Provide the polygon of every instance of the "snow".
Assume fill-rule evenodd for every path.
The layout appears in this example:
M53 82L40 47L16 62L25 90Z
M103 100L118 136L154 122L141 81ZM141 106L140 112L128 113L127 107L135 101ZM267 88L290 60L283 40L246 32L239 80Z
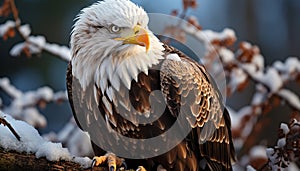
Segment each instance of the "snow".
M10 51L11 52L9 52L11 56L20 56L21 53L25 46L25 44L23 43L19 43L15 45L14 45Z
M26 122L31 125L33 125L39 128L43 128L47 126L47 121L45 117L41 114L40 113L36 108L30 107L32 108L27 108L23 110L23 116L22 120ZM36 119L33 119L34 118Z
M235 68L235 70L234 68L230 74L230 78L229 87L230 87L232 92L234 92L239 85L245 81L246 81L247 77L247 76L242 69L238 68Z
M267 148L266 151L266 153L270 161L270 162L275 163L276 157L277 156L273 148Z
M247 171L255 171L257 170L252 167L253 166L248 165L246 168Z
M23 36L27 37L31 34L31 30L29 24L25 24L27 25L22 25L19 30L21 32Z
M208 42L210 43L215 40L224 40L230 38L236 39L236 37L235 33L232 29L226 28L221 32L215 32L211 30L205 30L201 31L201 30L197 32L195 36L199 39L202 40L204 40L204 42Z
M277 145L279 148L283 148L286 144L286 138L282 138L277 141Z
M282 128L283 132L285 135L289 133L290 130L287 124L283 123L281 123L280 128L281 130Z
M46 43L46 44L43 48L48 51L52 53L53 54L57 55L63 58L64 60L69 61L71 60L71 53L69 48L65 46L60 46L56 44L50 43Z
M0 88L4 89L2 90L4 91L10 96L14 98L16 98L21 97L23 93L10 84L10 82L8 78L0 78Z
M87 158L76 157L72 156L67 148L63 148L61 143L54 143L47 141L40 136L37 130L30 125L22 121L15 120L11 116L3 114L4 113L0 112L1 116L5 116L5 118L13 127L20 136L22 141L17 140L7 127L0 125L0 146L7 150L14 150L18 152L34 153L37 158L44 157L51 161L56 161L61 160L72 161L78 163L84 167L87 167L91 165L91 159Z
M206 43L206 45L210 45L212 41L217 40L225 40L230 38L235 40L236 38L236 36L234 30L227 28L226 28L221 32L215 32L211 30L200 30L198 29L194 26L189 23L184 23L181 27L184 32L191 35L200 41Z
M282 61L276 61L273 65L276 69L282 72L291 73L295 71L296 71L300 72L300 62L298 58L296 57L290 57L285 61L285 63L280 62Z
M39 147L35 154L36 158L46 157L47 160L52 161L58 161L60 160L71 161L72 157L69 152L67 148L63 148L61 143L44 142L43 144L39 145Z
M30 43L22 42L17 44L13 46L13 47L10 51L10 55L13 56L19 56L24 48L26 47L29 48L30 53L33 54L39 54L44 50L45 50L51 53L60 57L64 60L69 61L71 60L71 53L69 48L65 46L61 46L53 43L47 43L46 38L43 36L31 36L28 38L28 42ZM24 32L25 34L28 30L29 32L28 28L24 27Z
M14 28L15 26L15 22L14 22L10 20L7 21L3 24L0 25L0 35L1 37L5 35L7 31L11 28Z
M223 47L219 49L219 54L222 60L225 64L234 61L235 57L234 53L230 50L226 48L223 48Z
M25 121L35 127L45 127L47 124L46 118L39 111L36 106L38 106L40 102L44 102L48 103L52 102L56 102L56 100L67 100L67 95L66 91L62 91L55 93L53 91L50 87L42 87L34 91L22 92L13 86L7 78L3 78L1 79L0 80L0 87L4 92L10 96L11 96L12 100L10 104L6 106L4 106L2 110L6 113L8 113L15 118L18 119Z
M260 145L252 147L249 153L250 158L263 158L267 159L266 149L265 146L261 146Z
M241 119L246 115L248 115L252 113L252 108L251 106L247 106L242 108L237 112L233 111L234 110L229 107L227 107L228 110L230 114L231 118L231 124L232 128L238 128L236 127L240 126L241 122Z
M258 70L262 71L264 68L264 57L262 55L258 54L254 55L251 62L257 66Z
M167 57L166 58L170 60L179 61L181 61L181 58L177 55L179 54L172 54L174 53L167 55Z
M275 68L268 68L265 74L261 72L250 72L251 76L268 87L272 93L276 92L282 87L283 83L283 82L278 72Z
M300 100L298 96L294 93L291 91L287 89L282 89L278 91L277 94L278 95L284 99L292 106L298 110L300 110Z

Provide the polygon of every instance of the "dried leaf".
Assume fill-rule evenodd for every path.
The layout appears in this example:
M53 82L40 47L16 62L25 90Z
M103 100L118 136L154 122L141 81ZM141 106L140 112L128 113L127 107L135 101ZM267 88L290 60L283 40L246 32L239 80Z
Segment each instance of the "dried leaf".
M189 8L195 8L193 9L197 8L198 5L196 0L183 0L183 6L185 10Z
M7 33L4 33L3 38L4 42L5 41L9 38L15 37L16 33L14 28L12 27L10 28L5 32Z
M195 16L191 16L187 18L188 23L192 25L198 29L198 30L202 30L202 28L199 23L198 20Z
M28 46L24 46L23 50L22 48L22 53L24 53L26 57L31 58L32 56L31 51L30 53L30 48Z
M47 104L48 103L44 100L39 100L37 103L38 106L42 109L46 108Z
M240 83L237 87L237 91L241 92L242 91L249 85L249 79L246 79L244 82Z
M228 47L233 45L236 40L236 38L232 37L228 37L222 40L218 39L216 39L211 41L212 44L218 46L223 46Z

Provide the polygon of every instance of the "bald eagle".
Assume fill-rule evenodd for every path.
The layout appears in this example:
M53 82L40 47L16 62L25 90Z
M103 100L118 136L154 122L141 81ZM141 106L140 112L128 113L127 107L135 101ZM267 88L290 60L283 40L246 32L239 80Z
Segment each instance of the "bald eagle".
M118 156L122 150L135 157L124 157L128 167L151 170L195 171L200 170L232 170L231 162L234 158L234 150L232 142L230 117L223 105L221 96L212 79L204 67L190 58L180 51L161 42L147 27L149 19L146 12L140 7L128 0L103 0L83 9L77 18L72 31L70 43L72 58L68 66L67 75L67 86L69 99L75 120L81 129L88 132L91 137L92 144L95 155L93 165L108 164L110 170L115 171L123 162ZM158 143L147 144L139 143L134 143L136 139L144 142L148 139L159 138L164 139ZM178 122L177 129L171 138L163 135L172 128ZM143 153L140 158L135 156L139 153ZM163 147L158 148L162 143ZM185 135L181 139L180 135Z

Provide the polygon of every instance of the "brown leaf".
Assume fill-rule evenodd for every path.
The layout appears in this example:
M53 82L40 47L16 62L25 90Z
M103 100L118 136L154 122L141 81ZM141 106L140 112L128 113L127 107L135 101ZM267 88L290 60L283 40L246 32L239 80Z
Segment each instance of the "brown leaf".
M237 87L237 91L241 92L242 91L249 85L249 79L246 79L244 82L240 83Z
M30 53L30 48L28 46L24 46L23 50L22 48L22 53L24 53L26 57L31 58L32 56L31 51Z
M198 30L202 30L202 27L200 26L197 18L193 16L189 16L191 17L188 17L187 22L188 20L188 23L192 25L198 29Z
M11 8L10 1L9 0L5 0L0 8L0 16L2 16L6 17L11 14L12 10L11 12Z
M5 34L4 32L3 39L5 41L9 38L11 38L15 36L16 34L15 29L13 27L9 28L6 32Z
M254 158L251 158L249 164L255 168L258 169L262 167L266 162L267 164L268 159L263 157L258 157Z
M195 8L193 9L197 8L198 4L197 5L197 0L183 0L183 6L185 10L189 8Z
M233 45L236 40L236 38L234 37L227 37L227 38L220 40L222 39L215 39L211 41L212 45L221 46L223 46L228 47Z
M48 103L44 100L39 100L38 102L38 106L42 109L46 108L47 104Z

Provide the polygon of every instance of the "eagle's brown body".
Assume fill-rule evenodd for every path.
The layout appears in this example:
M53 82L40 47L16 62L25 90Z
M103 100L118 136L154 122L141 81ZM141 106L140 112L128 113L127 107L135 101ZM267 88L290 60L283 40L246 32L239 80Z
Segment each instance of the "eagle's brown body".
M166 153L152 158L141 160L136 160L126 159L129 168L135 168L139 165L143 165L147 169L151 171L156 169L157 165L162 165L167 171L187 171L210 170L216 171L227 170L232 170L231 161L234 160L234 151L230 128L230 118L227 110L223 107L222 100L218 91L209 75L204 68L204 67L189 58L181 52L169 46L165 45L164 57L158 65L154 66L148 70L148 75L139 72L138 81L132 80L130 90L121 84L119 92L115 92L115 98L112 103L106 92L103 93L95 83L91 83L86 89L97 89L96 100L94 94L84 93L82 89L78 88L74 91L73 87L80 87L79 81L72 76L72 63L69 64L67 75L67 85L70 102L77 123L82 129L89 128L91 136L96 137L100 133L102 128L108 125L97 125L97 117L95 113L100 113L102 118L109 117L109 127L125 136L137 139L154 137L160 135L170 128L176 120L180 110L188 118L194 118L197 122L186 122L192 129L185 139L170 151ZM150 104L156 104L163 103L160 99L164 99L166 106L161 116L151 124L135 124L123 118L120 114L120 112L127 114L133 121L139 113L143 113L152 107ZM92 142L95 155L104 155L106 152L98 146ZM177 61L165 58L169 54L176 54L180 57L181 61ZM156 97L156 94L150 93L157 90L161 92L161 98ZM98 141L110 138L103 135ZM150 115L155 115L156 111L150 110ZM130 100L124 97L127 91ZM206 141L199 144L200 140ZM104 103L109 102L110 106ZM87 111L92 114L86 114Z

